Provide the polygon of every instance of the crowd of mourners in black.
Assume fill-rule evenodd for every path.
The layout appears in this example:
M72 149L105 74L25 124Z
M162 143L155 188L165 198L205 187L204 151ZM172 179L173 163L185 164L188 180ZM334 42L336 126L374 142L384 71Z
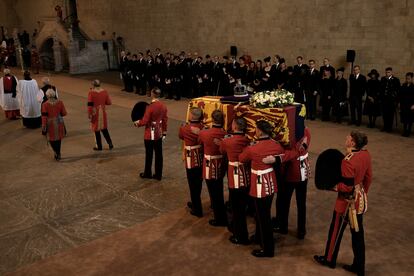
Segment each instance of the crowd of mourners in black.
M335 69L329 62L328 58L323 58L323 65L317 70L315 60L310 59L306 65L302 56L296 57L297 64L293 66L288 66L284 58L278 55L274 56L273 61L270 56L260 60L253 61L250 56L232 57L225 56L221 57L208 55L204 58L197 53L188 53L182 52L178 55L168 52L164 54L157 48L153 55L149 49L145 53L132 54L121 51L120 68L121 77L124 83L124 91L145 95L154 87L160 88L162 92L161 96L167 99L195 98L205 96L229 96L233 94L233 89L236 84L241 84L246 86L249 93L279 89L285 89L294 94L295 102L306 104L307 114L307 119L315 120L321 109L320 118L324 121L334 121L341 124L344 117L350 116L348 124L360 126L362 122L362 115L368 115L368 128L376 128L377 117L383 117L382 131L391 132L398 119L397 112L400 111L400 119L403 126L403 136L409 136L414 118L414 95L413 72L408 72L405 77L405 82L401 85L400 80L394 75L391 67L385 68L385 74L382 78L376 69L369 70L367 77L361 73L361 69L359 65L354 66L348 80L344 78L344 68Z

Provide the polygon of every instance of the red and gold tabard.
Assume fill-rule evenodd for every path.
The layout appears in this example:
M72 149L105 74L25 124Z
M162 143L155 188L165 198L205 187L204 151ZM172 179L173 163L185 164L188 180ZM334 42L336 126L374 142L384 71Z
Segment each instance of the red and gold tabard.
M139 120L138 126L145 126L144 140L157 140L162 138L162 135L166 133L168 120L167 113L167 109L166 105L158 100L153 100L150 105L146 108L144 116L142 120Z
M190 122L180 127L179 132L179 138L184 141L184 154L185 168L189 169L201 167L203 162L203 148L198 138L198 134L193 131L194 128L199 130L203 129L203 124L197 121L190 121Z
M58 100L51 101L49 100L42 104L41 110L42 116L42 129L47 132L48 140L53 141L62 140L65 135L66 135L66 131L63 119L67 114L65 107L62 101Z
M227 173L228 179L228 185L229 189L234 189L245 188L250 186L250 167L249 163L241 163L239 160L239 156L244 149L248 146L250 142L248 138L242 133L234 133L234 134L226 136L224 140L220 144L220 151L222 154L227 156L228 162L228 169Z
M112 105L111 100L106 90L97 91L95 90L91 90L88 95L88 113L91 118L91 128L93 132L99 131L103 129L107 129L108 125L107 122L106 105Z
M285 152L284 148L277 142L269 138L262 138L259 139L251 145L245 148L239 156L239 161L245 163L250 163L251 167L251 175L250 196L257 198L261 198L269 196L277 192L277 188L276 175L272 165L263 163L262 159L270 155L279 155Z
M223 162L223 156L219 150L219 146L215 143L214 139L223 139L226 134L222 127L218 127L213 125L213 127L209 129L202 130L199 134L199 141L203 146L204 151L203 168L203 178L207 180L212 179L219 179L224 177L225 168Z
M367 150L361 150L359 151L355 151L349 154L343 159L341 167L342 176L345 180L337 185L338 197L335 206L335 211L342 214L347 210L349 196L353 196L355 199L355 209L357 214L363 214L367 209L367 194L371 184L372 178L371 156Z
M286 163L285 172L285 181L295 183L307 180L310 176L310 165L308 155L308 150L310 143L311 137L309 129L305 127L304 137L297 142L296 147L299 153L299 157L295 158L290 161Z

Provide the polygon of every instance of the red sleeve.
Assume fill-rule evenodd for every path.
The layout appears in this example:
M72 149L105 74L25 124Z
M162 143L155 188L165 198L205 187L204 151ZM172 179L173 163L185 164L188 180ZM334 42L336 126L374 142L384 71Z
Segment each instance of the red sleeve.
M247 146L239 156L239 161L243 163L246 163L251 161L250 152L250 146L248 146L248 148Z
M187 126L185 125L184 125L179 128L179 132L178 135L179 139L184 140L184 128Z
M88 95L88 104L87 102L88 110L88 114L91 115L92 115L93 111L93 104L94 104L93 102L91 90Z
M62 101L61 102L61 111L60 115L63 117L67 115L67 112L64 105Z
M107 105L111 105L112 103L111 98L110 98L108 93L106 91L106 100L105 104Z
M139 121L138 127L139 126L146 126L148 123L151 117L152 111L152 107L150 106L149 105L145 112L143 119Z
M363 182L363 186L366 193L368 193L368 191L370 187L372 180L372 171L371 160L368 161L370 162L364 177Z
M291 149L293 150L285 150L283 153L282 158L282 162L287 162L292 160L298 158L299 155L297 150L295 149Z
M353 165L348 161L344 159L341 165L342 177L347 178L354 178L355 176L355 171ZM341 192L348 192L348 193L353 191L354 185L351 185L349 186L342 182L340 182L337 187L337 190Z
M45 129L46 129L47 123L48 113L46 105L46 101L45 103L43 103L41 107L42 121L42 128Z
M162 127L163 133L164 135L167 131L168 121L167 111L168 112L167 108L165 106L165 111L164 115L162 119Z
M225 139L223 140L221 140L219 148L220 153L224 155L225 155L227 154L226 149L226 144Z
M203 130L201 130L198 136L197 140L199 144L204 144L203 141Z

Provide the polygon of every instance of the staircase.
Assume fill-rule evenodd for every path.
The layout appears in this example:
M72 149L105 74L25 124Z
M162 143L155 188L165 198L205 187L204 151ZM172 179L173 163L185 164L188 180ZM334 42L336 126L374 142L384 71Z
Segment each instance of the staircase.
M82 33L79 28L73 28L72 33L73 39L74 41L78 41L79 45L79 50L81 50L85 48L86 44L86 38Z

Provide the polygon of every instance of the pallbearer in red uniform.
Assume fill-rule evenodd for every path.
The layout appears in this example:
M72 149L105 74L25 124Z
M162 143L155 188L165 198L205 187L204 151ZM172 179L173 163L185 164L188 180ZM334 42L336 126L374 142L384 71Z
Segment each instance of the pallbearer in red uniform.
M344 265L343 268L359 275L364 275L365 269L365 250L363 220L363 215L367 209L367 194L371 184L372 176L371 158L369 152L364 148L368 142L367 136L363 133L356 131L352 131L347 137L345 143L348 155L343 159L341 167L342 175L343 180L335 187L338 195L328 236L328 239L324 256L319 256L315 255L314 258L317 262L323 265L335 268L338 253L343 233L349 222L352 236L352 246L354 255L354 259L352 265Z
M185 165L186 169L187 178L189 186L191 199L187 204L191 210L190 213L195 216L202 217L203 215L201 200L202 182L203 179L202 174L203 152L202 146L198 140L198 134L201 129L203 129L203 125L201 122L203 112L199 107L194 107L190 109L191 120L188 123L180 127L179 132L179 138L184 141Z
M101 88L101 84L99 80L93 80L93 88L89 91L88 98L88 116L91 123L91 128L95 135L96 141L96 145L92 150L101 151L102 149L102 144L100 132L102 132L105 139L109 146L109 150L113 148L112 140L111 139L108 130L107 116L106 109L106 105L111 105L112 103L107 91Z
M224 203L223 180L225 169L225 165L223 161L223 156L220 152L219 147L215 142L215 139L222 139L226 134L223 128L224 118L223 113L219 110L215 110L212 114L213 125L212 128L206 130L202 130L199 135L199 141L203 146L204 151L203 168L203 177L206 181L214 213L214 219L210 220L209 224L213 226L227 226L227 216Z
M256 229L255 240L261 243L261 249L253 250L252 255L259 257L274 257L274 247L273 234L271 220L271 209L273 197L277 191L276 174L272 165L263 163L263 159L270 155L280 155L285 152L284 148L277 142L270 138L273 128L269 122L260 119L256 124L256 133L257 141L243 150L239 157L239 161L243 163L251 163L251 179L249 195L254 198L256 210Z
M278 227L277 232L284 234L288 234L288 219L291 199L294 191L296 191L296 200L298 217L297 218L297 237L300 239L304 239L306 232L306 204L307 184L310 173L310 169L308 155L308 150L311 138L309 129L305 128L304 136L296 143L295 148L299 155L289 161L286 161L286 155L281 157L281 162L285 162L284 181L283 185L279 185L278 193L281 203L277 211L278 217ZM269 157L263 160L266 163L275 163L275 157Z
M246 219L246 212L248 196L248 189L250 185L250 169L249 164L244 164L239 161L239 155L250 143L249 139L244 135L247 127L247 121L243 118L235 118L232 123L232 134L225 137L225 139L220 142L220 153L227 157L228 163L227 177L228 175L229 199L232 207L233 219L232 223L233 235L229 240L235 244L249 244L248 233Z
M47 138L54 152L54 156L57 162L61 159L61 141L66 134L66 131L64 123L63 117L67 115L65 107L61 100L56 99L56 92L52 89L46 90L47 101L43 103L41 111L42 115L42 134L47 136Z
M168 120L167 113L167 107L159 99L162 91L158 88L153 88L151 91L152 102L146 109L143 119L135 122L136 127L145 127L144 138L144 142L146 151L145 166L144 172L139 174L141 178L153 178L159 180L163 179L162 178L163 160L162 143L166 137ZM152 166L153 152L155 152L155 174L152 176Z

